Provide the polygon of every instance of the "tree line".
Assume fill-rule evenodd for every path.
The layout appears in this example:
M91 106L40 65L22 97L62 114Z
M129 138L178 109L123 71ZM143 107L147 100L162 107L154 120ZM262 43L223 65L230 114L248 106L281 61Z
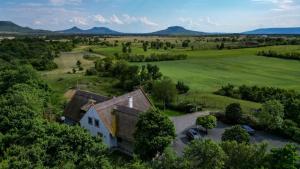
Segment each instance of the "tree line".
M256 54L259 56L273 57L277 58L288 59L296 60L300 60L300 54L299 52L295 52L281 53L275 51L269 50L267 51L260 51Z
M146 56L142 54L126 54L120 55L117 53L116 52L115 57L118 59L122 59L131 62L153 62L166 61L183 60L187 59L187 55L183 54L155 54L151 54L148 56Z
M22 38L18 39L11 39L13 40L6 39L0 42L0 58L8 62L12 63L31 64L35 69L40 70L51 70L57 68L57 65L53 61L55 57L58 57L60 52L69 51L74 47L71 42L49 41L45 41L44 39L36 38Z

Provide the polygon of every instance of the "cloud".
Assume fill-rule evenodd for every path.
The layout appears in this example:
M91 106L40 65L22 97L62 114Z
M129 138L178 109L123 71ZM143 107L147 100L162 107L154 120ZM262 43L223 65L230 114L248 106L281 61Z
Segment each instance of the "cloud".
M252 0L253 2L266 4L270 3L268 4L272 4L276 7L271 10L278 11L286 11L296 9L300 7L296 5L294 0Z
M122 14L124 15L120 16L115 15L115 14L110 17L106 18L102 15L100 14L98 14L93 17L95 19L93 20L102 24L113 24L122 25L127 24L125 25L133 24L137 24L139 23L147 26L151 26L153 27L158 26L158 24L152 21L146 17L144 16L138 17L140 16L131 16L127 14Z
M141 17L140 20L140 22L148 26L158 26L158 24L149 20L147 17Z
M88 24L87 19L83 17L74 17L68 21L77 25L87 26Z
M74 5L77 5L81 3L83 1L81 0L49 0L50 4L57 6L68 5L72 5L70 4Z
M94 16L94 21L98 22L102 24L110 23L110 21L106 19L106 18L99 14Z
M112 23L120 25L124 24L123 21L121 21L119 17L115 15L113 15L113 17L112 15L110 19L111 23Z
M220 26L220 24L214 21L209 17L208 16L206 17L201 18L197 19L194 19L186 17L179 17L179 21L184 24L188 26L189 27L193 28L206 26Z

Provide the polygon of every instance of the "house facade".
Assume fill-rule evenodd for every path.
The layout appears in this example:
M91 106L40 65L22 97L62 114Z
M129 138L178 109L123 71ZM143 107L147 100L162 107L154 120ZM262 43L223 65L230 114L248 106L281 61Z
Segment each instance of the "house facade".
M147 111L153 107L149 99L145 93L142 89L138 89L132 92L128 93L121 96L117 97L110 98L86 91L76 90L73 95L65 110L64 114L65 118L65 122L69 124L78 124L82 127L89 131L93 136L98 136L102 137L103 142L110 148L120 150L128 154L132 154L133 151L134 139L133 135L135 131L135 126L138 120L139 114Z

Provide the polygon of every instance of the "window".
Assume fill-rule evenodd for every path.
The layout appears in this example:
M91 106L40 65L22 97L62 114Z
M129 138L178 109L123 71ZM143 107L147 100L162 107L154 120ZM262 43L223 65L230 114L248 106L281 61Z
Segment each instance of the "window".
M93 121L92 117L88 117L88 123L91 125L93 125Z
M94 124L95 122L95 127L98 127L99 129L99 120L95 119Z

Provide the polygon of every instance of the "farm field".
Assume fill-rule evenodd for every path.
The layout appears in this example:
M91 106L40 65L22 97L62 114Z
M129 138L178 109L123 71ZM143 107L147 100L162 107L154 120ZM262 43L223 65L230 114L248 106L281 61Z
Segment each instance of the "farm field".
M218 96L212 94L222 86L228 84L241 85L245 84L250 85L266 86L275 87L300 91L300 61L287 60L275 58L269 58L261 56L257 56L256 53L261 50L294 51L298 51L300 46L277 46L254 48L223 50L200 50L182 49L178 48L165 50L148 49L145 53L140 46L135 45L132 49L132 54L138 54L149 55L153 53L185 54L189 57L185 60L171 61L151 62L151 64L157 64L164 75L170 77L175 81L183 81L190 86L191 90L186 96L180 96L178 100L191 100L196 101L210 108L222 109L232 102L240 102L244 109L249 112L253 109L259 108L261 104ZM113 56L115 52L120 54L122 50L121 47L107 47L91 46L91 48L95 53L108 56ZM131 63L133 64L142 65L148 63ZM81 48L84 50L87 48Z

